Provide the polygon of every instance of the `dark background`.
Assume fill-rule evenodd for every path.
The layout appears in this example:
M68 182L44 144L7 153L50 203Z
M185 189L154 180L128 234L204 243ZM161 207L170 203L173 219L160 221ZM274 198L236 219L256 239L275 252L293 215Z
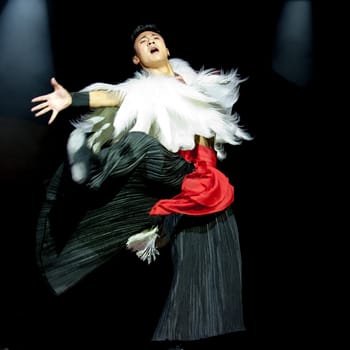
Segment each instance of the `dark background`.
M245 348L255 342L281 348L306 336L311 340L319 336L326 305L320 310L320 295L314 284L321 271L309 247L314 238L317 219L311 213L316 192L313 167L318 138L316 118L320 118L319 100L323 95L321 67L328 40L323 27L325 7L313 5L314 36L311 79L303 87L276 73L272 68L274 38L283 1L246 1L202 3L196 4L174 2L130 4L103 0L92 2L56 0L48 2L54 73L56 79L70 91L75 91L93 82L117 83L132 75L134 68L131 61L129 37L132 30L138 23L155 22L162 29L172 56L185 59L195 68L237 68L248 80L242 84L240 100L235 107L241 116L241 122L254 136L254 140L237 147L228 147L228 158L220 165L231 178L236 194L234 206L240 231L243 263L244 301L247 332L243 337L223 337L223 341ZM29 111L19 115L8 110L1 111L0 120L2 225L0 240L0 323L0 344L11 349L69 347L75 343L77 350L96 343L102 348L109 343L117 349L122 339L147 337L153 325L154 317L166 290L168 261L165 255L152 268L128 255L113 261L66 295L58 298L52 295L41 278L35 263L35 226L46 183L64 156L66 139L71 128L70 121L73 111L64 111L55 123L48 127L46 115L36 120L29 110L31 97L52 91L48 80L29 92L26 101ZM48 347L43 337L49 337L53 343ZM4 99L12 98L4 90L1 94Z

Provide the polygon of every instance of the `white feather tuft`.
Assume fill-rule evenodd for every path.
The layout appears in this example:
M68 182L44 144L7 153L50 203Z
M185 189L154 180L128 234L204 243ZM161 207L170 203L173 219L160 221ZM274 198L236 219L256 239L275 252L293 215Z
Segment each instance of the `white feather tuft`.
M132 235L128 240L126 245L128 249L136 253L137 256L143 261L147 260L148 264L149 264L156 259L156 255L159 255L159 252L156 247L156 240L159 236L158 234L159 230L158 225L149 229L147 229L137 234Z

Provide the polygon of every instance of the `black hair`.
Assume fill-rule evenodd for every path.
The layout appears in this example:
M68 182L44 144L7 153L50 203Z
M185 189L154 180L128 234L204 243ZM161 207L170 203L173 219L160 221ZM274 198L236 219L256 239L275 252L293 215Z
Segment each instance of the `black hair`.
M162 35L162 34L159 28L156 24L140 24L134 29L131 35L131 44L132 48L133 48L135 40L141 33L147 31L151 31L159 34Z

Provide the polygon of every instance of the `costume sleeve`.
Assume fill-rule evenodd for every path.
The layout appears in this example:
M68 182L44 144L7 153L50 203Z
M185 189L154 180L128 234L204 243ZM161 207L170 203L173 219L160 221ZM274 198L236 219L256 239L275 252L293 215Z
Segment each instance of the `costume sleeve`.
M193 172L185 176L182 185L182 192L170 199L163 199L157 202L150 211L150 215L167 215L173 213L180 213L190 215L200 215L209 214L224 210L234 201L234 188L230 183L228 178L220 171L216 167L216 155L214 150L204 146L198 145L194 150L181 152L185 160L193 162L195 169Z

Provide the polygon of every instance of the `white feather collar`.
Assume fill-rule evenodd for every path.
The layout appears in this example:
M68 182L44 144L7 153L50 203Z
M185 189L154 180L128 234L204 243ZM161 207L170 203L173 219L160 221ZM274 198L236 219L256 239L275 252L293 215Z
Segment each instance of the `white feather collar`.
M146 72L138 72L131 78L122 83L116 85L101 83L96 83L88 86L81 91L106 90L114 92L123 91L126 96L121 106L117 111L114 120L114 138L115 142L129 131L142 131L155 137L169 150L175 152L181 149L193 149L195 145L194 140L194 135L201 135L208 138L215 137L215 147L219 159L223 159L225 155L222 144L228 143L234 145L239 144L244 139L248 140L252 137L238 125L239 118L236 113L231 113L233 104L237 101L239 94L239 85L241 81L234 70L227 73L203 69L198 72L194 71L186 61L179 59L171 59L170 62L175 72L183 77L186 83L184 84L174 77L153 75ZM86 121L94 124L94 117L76 124L76 127L86 127Z

